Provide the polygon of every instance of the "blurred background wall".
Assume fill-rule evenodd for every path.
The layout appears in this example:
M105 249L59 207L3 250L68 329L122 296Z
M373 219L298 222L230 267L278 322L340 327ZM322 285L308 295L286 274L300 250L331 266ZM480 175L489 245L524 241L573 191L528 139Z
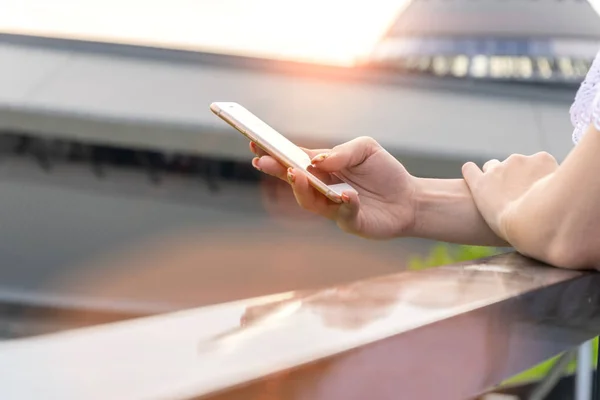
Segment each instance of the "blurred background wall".
M412 238L376 243L343 234L330 224L299 211L285 185L261 176L252 169L246 140L211 114L207 105L218 100L239 102L301 146L331 146L362 135L374 136L416 176L459 177L462 163L505 157L514 152L529 154L545 149L562 160L572 146L568 108L599 46L600 30L598 15L588 1L434 0L359 2L195 1L79 1L3 0L0 16L0 300L3 304L120 310L134 314L159 312L278 292L316 287L403 270L411 255L427 253L433 243ZM5 335L21 330L12 321Z

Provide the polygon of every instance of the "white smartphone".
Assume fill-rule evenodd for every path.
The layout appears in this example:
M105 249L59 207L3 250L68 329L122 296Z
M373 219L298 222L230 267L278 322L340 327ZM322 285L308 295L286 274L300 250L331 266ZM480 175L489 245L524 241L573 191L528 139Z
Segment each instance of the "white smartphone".
M311 166L311 158L301 149L263 121L239 104L232 102L215 102L210 105L211 111L233 127L285 166L300 169L304 171L311 185L322 193L331 200L337 203L341 203L341 197L344 190L354 190L351 186L346 183L342 183L331 185L327 185L310 172L308 168Z

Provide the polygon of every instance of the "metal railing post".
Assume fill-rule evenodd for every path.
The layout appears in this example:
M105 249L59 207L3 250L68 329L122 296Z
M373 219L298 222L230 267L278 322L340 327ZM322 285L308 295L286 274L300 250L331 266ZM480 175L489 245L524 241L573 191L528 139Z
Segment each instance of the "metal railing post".
M593 346L593 339L582 344L578 347L575 392L575 400L591 400L594 382L593 377L593 364L592 360Z
M599 351L595 353L596 361L596 366L594 370L593 394L593 399L596 400L600 400L600 375L597 370L600 365L600 351ZM600 340L600 337L596 337L596 338L591 340Z
M544 379L541 382L532 392L527 400L544 400L547 396L561 379L569 363L576 355L576 350L571 350L564 353L555 363Z

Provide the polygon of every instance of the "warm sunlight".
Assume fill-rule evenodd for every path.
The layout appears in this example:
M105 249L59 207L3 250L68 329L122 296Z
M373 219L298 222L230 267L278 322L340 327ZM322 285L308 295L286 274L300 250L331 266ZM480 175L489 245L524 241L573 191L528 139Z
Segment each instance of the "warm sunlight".
M376 42L409 0L379 0L363 1L331 0L306 0L300 1L276 0L77 0L3 0L0 15L0 32L78 38L89 40L118 42L288 59L332 64L349 65L368 54Z

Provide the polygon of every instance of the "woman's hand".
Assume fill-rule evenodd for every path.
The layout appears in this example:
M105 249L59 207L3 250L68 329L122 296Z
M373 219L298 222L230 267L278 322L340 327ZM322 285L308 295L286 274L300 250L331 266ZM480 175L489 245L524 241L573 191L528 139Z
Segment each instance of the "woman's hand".
M542 152L529 156L514 154L502 162L495 160L490 160L481 169L475 164L471 162L464 165L462 171L464 178L468 185L477 207L485 220L493 231L500 237L513 245L514 238L511 238L511 227L514 219L520 217L515 211L524 195L537 185L540 185L557 170L558 164L554 157L547 153Z
M383 239L399 236L411 229L415 220L415 208L413 202L413 195L415 191L415 180L397 160L380 146L373 138L361 137L329 149L312 150L303 149L311 158L314 166L312 172L328 185L345 181L359 192L345 191L342 196L342 203L338 204L331 201L310 185L306 176L301 170L287 169L252 143L249 148L257 156L252 162L254 167L268 174L289 182L299 205L305 209L334 221L342 230L364 237Z
M373 138L361 137L330 149L303 149L311 158L314 166L311 172L328 185L345 181L359 192L349 191L343 193L342 204L332 202L310 185L303 171L289 170L251 142L250 149L257 156L252 162L254 167L287 182L291 185L296 200L302 208L332 220L343 230L364 237L381 239L410 236L457 243L494 246L507 245L490 228L477 209L467 185L463 179L434 179L416 178L409 174L402 164L386 151Z

